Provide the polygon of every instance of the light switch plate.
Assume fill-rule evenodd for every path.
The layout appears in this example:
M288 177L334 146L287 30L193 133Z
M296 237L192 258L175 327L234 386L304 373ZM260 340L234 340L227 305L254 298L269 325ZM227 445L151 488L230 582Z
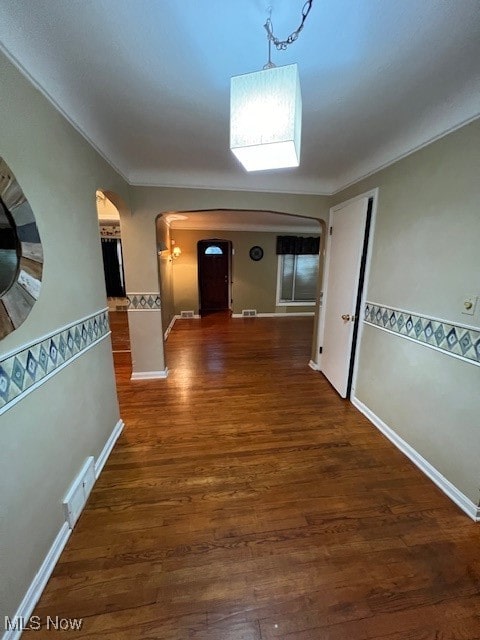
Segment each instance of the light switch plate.
M474 316L476 307L477 301L477 296L467 296L464 298L463 305L462 314Z

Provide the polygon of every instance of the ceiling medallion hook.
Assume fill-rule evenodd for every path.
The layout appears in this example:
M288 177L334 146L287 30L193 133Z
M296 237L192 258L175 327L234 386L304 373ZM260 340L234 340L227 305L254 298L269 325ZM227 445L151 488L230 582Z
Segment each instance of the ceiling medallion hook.
M268 61L263 67L264 71L266 69L274 68L276 65L272 62L271 57L271 48L272 40L271 35L272 25L270 17L269 17L266 22L264 26L267 32L268 52ZM271 14L271 6L270 8L270 16Z
M272 10L272 6L267 7L267 11L269 15L264 26L267 32L268 48L268 62L264 65L263 69L267 69L277 67L271 60L271 45L274 44L277 50L286 50L288 46L297 40L299 35L303 28L305 22L312 7L313 0L307 0L302 9L302 19L300 24L295 31L294 31L288 36L286 40L281 41L273 34L273 26L271 18Z

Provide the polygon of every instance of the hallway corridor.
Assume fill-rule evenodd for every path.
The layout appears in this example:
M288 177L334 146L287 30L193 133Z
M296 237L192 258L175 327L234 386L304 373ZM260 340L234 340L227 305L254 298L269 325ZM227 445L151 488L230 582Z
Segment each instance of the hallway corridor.
M130 353L115 353L119 398L125 429L98 481L34 614L84 618L82 630L63 637L115 640L429 640L472 640L480 638L480 530L349 403L340 399L320 373L308 369L313 318L263 318L219 320L211 315L201 320L178 320L167 341L168 380L130 382ZM58 631L25 632L25 638L56 638Z

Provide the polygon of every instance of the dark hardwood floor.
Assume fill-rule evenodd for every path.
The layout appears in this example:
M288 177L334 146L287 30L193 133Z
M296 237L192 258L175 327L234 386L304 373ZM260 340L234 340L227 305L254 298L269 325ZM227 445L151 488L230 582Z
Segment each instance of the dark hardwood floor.
M114 353L119 352L130 352L130 339L128 329L128 316L127 311L111 311L109 314L109 321L111 332L112 349Z
M163 381L130 382L129 353L115 353L121 411L126 427L101 475L34 614L84 618L82 631L67 633L36 631L34 638L70 637L110 640L372 640L472 640L480 638L480 530L349 403L341 400L322 376L308 368L312 329L311 318L249 319L227 320L211 317L177 322L166 344L170 377ZM121 321L112 324L119 332Z

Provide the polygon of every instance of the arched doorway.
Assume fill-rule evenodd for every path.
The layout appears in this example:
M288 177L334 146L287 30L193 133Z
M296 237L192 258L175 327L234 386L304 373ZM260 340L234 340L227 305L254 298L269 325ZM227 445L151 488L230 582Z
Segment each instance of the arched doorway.
M102 251L107 302L112 341L112 350L115 358L121 357L130 363L131 357L130 341L127 310L128 306L126 291L120 213L115 201L123 205L121 199L111 192L96 190L96 205Z
M160 237L158 233L158 219L165 227L165 234L161 237L167 239L162 259L169 267L168 276L169 304L171 308L170 317L164 317L164 327L171 327L175 319L199 317L203 307L199 274L198 249L199 241L217 239L230 241L233 247L231 262L231 283L229 295L229 304L233 317L249 315L280 317L285 316L312 316L312 338L311 363L314 368L318 359L317 330L321 302L326 224L323 220L301 215L286 214L278 211L229 209L225 210L203 210L167 212L157 219L157 244ZM293 292L289 300L283 295L278 296L279 269L283 259L276 252L276 242L279 235L304 236L318 236L316 281L312 298L307 300L296 298ZM302 259L305 264L298 265L298 275L303 277L307 271L310 275L311 260ZM164 280L166 269L160 269L160 289L167 289ZM285 279L289 273L287 263L284 269ZM286 287L279 291L284 294ZM175 247L177 255L172 251Z

